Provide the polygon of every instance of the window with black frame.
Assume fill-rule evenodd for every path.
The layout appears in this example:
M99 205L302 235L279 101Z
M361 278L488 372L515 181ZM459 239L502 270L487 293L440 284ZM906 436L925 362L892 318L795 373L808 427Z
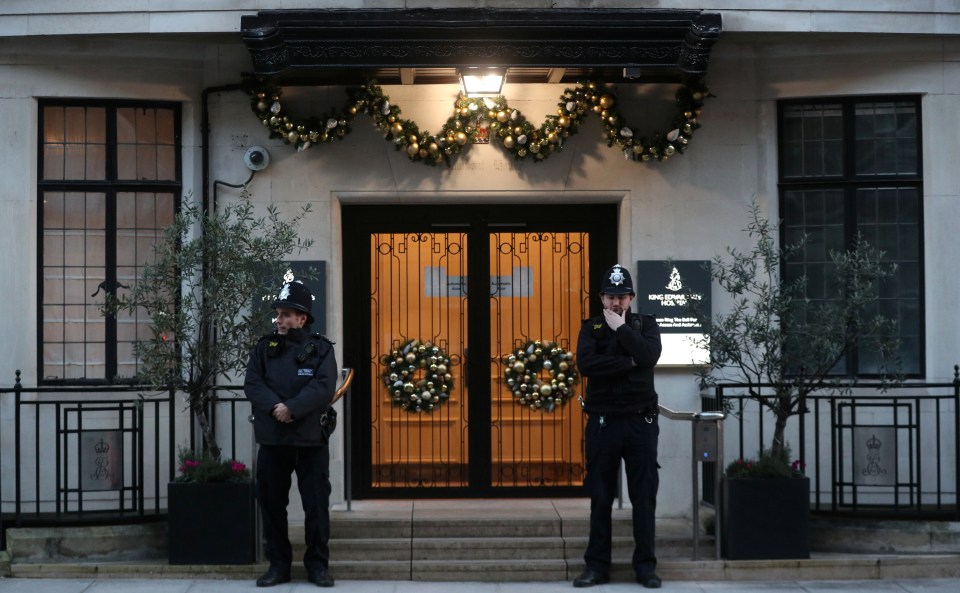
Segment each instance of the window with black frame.
M101 383L133 377L138 369L132 346L149 331L149 319L142 315L105 317L100 313L105 294L130 286L153 256L153 246L178 209L181 192L181 107L178 103L160 102L68 100L52 99L39 101L38 178L39 277L38 338L39 379L43 383Z
M830 252L851 248L858 234L885 254L885 260L896 264L896 273L879 287L878 310L897 323L900 345L900 370L906 377L923 375L923 296L921 115L919 97L905 96L782 101L779 105L779 173L781 238L788 245L806 237L802 251L784 263L783 271L786 281L807 275L807 297L812 302L830 298L831 268ZM861 376L878 375L882 365L879 353L865 346L850 355L836 371Z

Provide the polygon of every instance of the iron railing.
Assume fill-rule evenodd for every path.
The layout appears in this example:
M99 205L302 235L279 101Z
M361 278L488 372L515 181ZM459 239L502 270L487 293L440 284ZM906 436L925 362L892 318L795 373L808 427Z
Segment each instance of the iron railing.
M801 413L789 420L784 440L811 483L811 511L823 514L949 520L959 520L958 482L960 475L960 367L954 366L954 381L942 383L908 382L894 386L875 383L859 383L814 391L800 402ZM748 395L745 384L724 383L703 394L703 409L727 411L725 449L728 460L756 458L760 450L772 444L775 417L759 400L773 401L774 384L759 385L759 398ZM704 487L704 501L715 502L712 490ZM706 487L716 476L705 476Z
M199 427L182 394L134 385L51 386L23 387L18 369L13 387L0 389L0 550L3 530L12 526L141 522L166 519L166 484L176 477L178 448L198 450L203 442ZM216 386L207 411L224 458L233 458L253 466L256 455L249 406L240 386ZM344 369L333 402L348 394L354 370ZM349 464L349 450L344 459Z
M18 370L13 388L0 388L0 511L4 526L67 521L86 522L147 519L165 515L166 484L176 476L178 447L199 448L201 437L186 402L174 391L161 391L138 385L57 386L23 387ZM217 387L209 409L224 456L250 460L252 432L247 421L248 404L238 387ZM84 448L95 450L93 455L83 455ZM95 473L104 480L90 480Z

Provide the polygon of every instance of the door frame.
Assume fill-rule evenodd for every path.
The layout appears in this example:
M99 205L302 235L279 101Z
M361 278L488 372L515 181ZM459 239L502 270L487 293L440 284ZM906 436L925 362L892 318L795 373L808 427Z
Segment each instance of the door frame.
M470 458L468 487L402 488L372 488L372 467L369 424L372 416L368 396L377 379L367 372L371 354L370 284L371 265L369 236L373 233L467 232L467 270L489 270L490 259L486 241L490 232L590 232L589 269L593 272L589 280L589 315L599 314L600 302L592 296L599 294L600 271L616 262L618 241L618 203L559 204L555 203L511 203L453 205L449 204L374 205L342 204L341 216L343 245L342 279L344 323L343 366L357 369L350 399L343 404L349 407L351 466L343 469L350 474L352 498L416 498L540 497L583 496L583 487L491 487L490 482L491 445L489 429L471 430L468 435ZM490 381L471 381L468 409L471 425L483 427L490 426ZM489 327L489 302L485 299L468 299L467 314L476 327ZM475 352L490 352L490 336L488 331L473 331L468 336L469 349ZM489 377L489 360L483 356L465 361L467 374L472 377ZM468 294L486 294L489 290L489 276L472 272L468 277Z

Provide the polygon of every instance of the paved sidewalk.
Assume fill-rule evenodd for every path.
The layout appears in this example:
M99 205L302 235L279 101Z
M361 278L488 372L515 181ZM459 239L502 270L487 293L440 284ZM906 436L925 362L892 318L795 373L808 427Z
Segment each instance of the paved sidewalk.
M36 579L9 578L0 580L0 593L234 593L241 592L302 593L318 590L314 585L302 582L285 584L269 589L258 589L252 581L184 579ZM899 580L816 581L749 582L743 581L708 582L665 582L662 590L676 593L918 593L957 593L960 589L960 579ZM475 593L553 593L573 590L572 586L561 582L521 583L485 583L382 581L339 581L332 591L342 593ZM592 593L621 593L645 591L641 586L630 583L613 583L592 588Z

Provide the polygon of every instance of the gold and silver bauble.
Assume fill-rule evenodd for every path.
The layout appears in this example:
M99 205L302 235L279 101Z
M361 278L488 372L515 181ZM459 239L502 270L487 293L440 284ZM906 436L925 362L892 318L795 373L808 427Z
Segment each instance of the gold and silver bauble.
M381 377L393 404L410 413L431 412L448 400L453 388L453 379L450 358L438 347L429 342L422 342L418 339L410 339L380 359L385 368Z
M528 342L502 358L504 369L504 381L513 394L518 405L526 406L533 410L552 412L575 396L574 387L580 379L575 366L573 353L550 341L533 340Z

